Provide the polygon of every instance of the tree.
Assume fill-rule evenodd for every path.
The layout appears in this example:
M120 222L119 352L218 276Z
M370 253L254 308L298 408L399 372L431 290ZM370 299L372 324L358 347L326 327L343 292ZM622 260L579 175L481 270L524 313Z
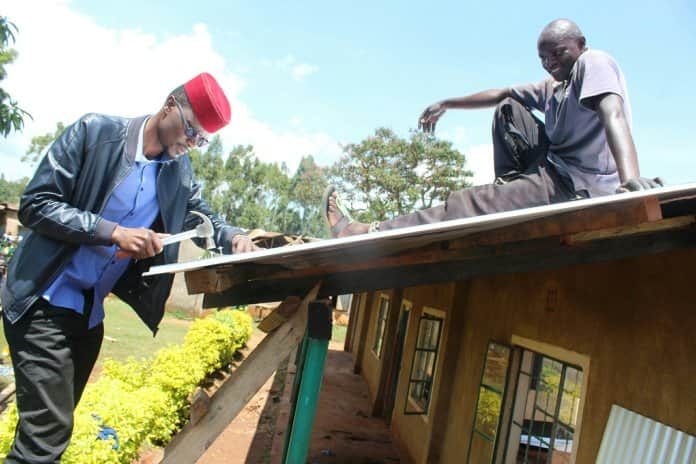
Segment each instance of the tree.
M18 103L11 98L10 94L0 87L0 132L6 138L12 130L19 131L24 127L24 117L32 118L30 114L18 106ZM15 34L18 30L14 23L10 22L6 16L0 16L0 81L4 80L7 76L7 72L5 66L14 62L17 56L17 51L10 47L15 41Z
M297 233L317 237L325 237L327 233L324 223L324 217L321 208L321 201L323 192L328 184L325 169L317 165L312 156L308 155L302 158L297 170L291 181L290 190L290 196L293 206L299 215L299 223L296 229Z
M346 199L361 221L384 220L412 212L417 209L428 208L446 199L449 192L469 186L466 178L473 176L472 172L465 169L465 156L454 148L450 142L437 139L433 136L413 131L408 139L399 138L391 129L378 128L375 134L356 144L349 144L343 147L344 155L331 168L330 178L344 190Z
M52 133L47 133L41 136L32 137L29 148L26 153L21 159L22 162L28 162L32 165L38 161L50 145L62 135L66 128L64 124L59 121L56 125L56 130Z
M194 149L189 153L196 178L202 184L202 194L214 210L232 224L248 229L260 228L268 231L317 236L324 235L323 218L320 213L321 194L327 182L322 169L315 164L311 156L305 157L294 176L290 177L285 163L265 163L258 159L252 146L234 146L223 162L221 140L215 136L205 153Z
M18 204L22 193L30 179L27 177L14 181L7 180L4 174L0 174L0 203Z

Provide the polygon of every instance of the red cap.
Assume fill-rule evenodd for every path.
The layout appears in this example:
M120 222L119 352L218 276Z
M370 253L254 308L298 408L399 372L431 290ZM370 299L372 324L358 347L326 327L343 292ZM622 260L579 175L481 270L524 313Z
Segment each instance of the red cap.
M184 88L194 114L205 131L212 134L225 126L229 123L231 116L231 108L228 100L221 87L211 74L203 72L184 84Z

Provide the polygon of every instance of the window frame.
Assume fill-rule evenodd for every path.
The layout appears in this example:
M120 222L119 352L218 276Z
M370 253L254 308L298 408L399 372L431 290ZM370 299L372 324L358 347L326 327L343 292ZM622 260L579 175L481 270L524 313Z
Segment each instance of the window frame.
M439 352L442 345L442 338L445 321L445 312L433 308L424 307L419 318L415 337L411 366L407 380L405 395L404 415L413 415L428 416L433 392L437 377L437 370L439 358ZM418 347L421 329L422 324L424 320L431 321L438 321L439 325L436 338L436 345L434 349ZM430 379L422 379L414 378L414 371L418 354L423 353L434 353L432 360L432 375ZM411 395L411 387L413 383L429 383L430 391L425 406L418 403ZM410 405L411 407L420 409L408 409Z
M515 410L517 406L517 400L520 377L523 372L522 365L525 351L529 352L562 364L564 373L568 366L582 372L582 384L580 388L580 397L576 417L576 423L573 432L574 443L570 459L571 464L575 463L579 446L579 439L581 435L582 420L583 412L589 386L590 362L589 356L568 350L560 347L514 335L511 339L512 346L517 354L515 362L515 376L509 380L514 383L510 385L512 397L510 414L506 421L505 440L503 451L503 460L510 451L513 421L515 420ZM564 388L561 381L559 384L559 403L554 414L554 418L559 414ZM529 375L531 380L535 370L533 359L530 373L524 372L524 375ZM531 386L527 389L531 390Z
M480 380L478 384L476 405L475 404L470 436L467 453L466 463L470 463L474 435L476 434L488 441L493 443L492 455L492 459L491 463L495 463L498 452L498 448L501 443L507 444L507 436L501 441L501 434L505 433L504 427L508 394L510 388L511 370L514 359L514 346L505 343L501 343L491 339L486 345L484 357L484 362L481 371ZM476 429L479 405L481 398L481 389L494 392L500 395L500 408L498 412L495 437L489 437L482 432ZM488 355L491 345L497 345L507 349L507 358L502 391L498 391L494 387L484 384L484 381L488 359Z
M379 297L377 300L377 307L375 323L375 330L373 334L373 340L371 350L377 359L381 359L384 345L384 340L386 332L386 328L387 322L391 308L391 298L389 294L380 293ZM382 319L382 309L383 307L382 302L386 302L384 316Z

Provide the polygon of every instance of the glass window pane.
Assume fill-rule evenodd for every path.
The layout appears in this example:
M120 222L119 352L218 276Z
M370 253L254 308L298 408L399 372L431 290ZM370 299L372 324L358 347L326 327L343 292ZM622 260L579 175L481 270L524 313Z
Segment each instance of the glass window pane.
M486 357L483 379L482 383L495 389L502 392L504 388L507 373L509 356L510 351L508 347L499 344L491 343L489 345Z
M516 397L522 401L529 400L531 408L517 408L511 418L512 424L522 424L522 430L518 432L517 426L511 425L507 451L505 455L517 464L536 463L570 464L573 450L574 429L579 419L578 412L582 394L583 373L580 369L536 353L532 363L529 354L533 352L524 350L522 357L522 368L518 377ZM533 376L532 382L533 390L528 389L524 372L526 359L526 366L532 366Z
M577 423L577 416L579 408L581 395L581 384L577 385L577 380L583 376L579 375L575 375L578 371L573 368L567 368L565 381L563 387L563 391L561 401L561 407L559 415L560 421L574 429Z
M388 316L389 300L385 298L381 298L380 301L379 311L377 317L375 334L373 344L373 350L375 354L379 357L381 356L381 349L383 344L384 334L386 326L386 320Z
M493 440L496 436L499 417L502 405L502 397L497 393L480 386L476 416L475 429Z
M415 355L414 366L414 370L412 376L412 380L423 380L427 378L426 374L427 352L417 351Z
M409 390L407 397L406 413L427 413L436 366L437 360L437 352L439 348L439 332L443 320L424 317L419 320L417 345L414 351L414 355L410 378Z
M430 333L429 342L427 348L431 349L435 349L439 342L440 329L441 321L437 320L428 320L428 324L430 327Z

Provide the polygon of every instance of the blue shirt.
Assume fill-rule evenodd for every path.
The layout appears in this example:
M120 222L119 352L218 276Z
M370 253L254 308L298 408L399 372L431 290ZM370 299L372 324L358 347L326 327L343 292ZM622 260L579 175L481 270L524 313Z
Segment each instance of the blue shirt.
M88 326L90 329L101 323L104 318L103 299L110 291L129 265L131 258L116 259L115 254L118 249L116 245L106 246L90 246L82 245L78 250L66 267L43 294L43 298L55 306L67 308L83 314L85 304L83 290L94 288L94 300ZM115 222L124 227L150 227L159 213L159 205L156 193L156 181L159 168L164 161L158 160L148 160L143 153L143 124L140 131L134 164L129 174L119 183L110 196L101 215L105 219Z

